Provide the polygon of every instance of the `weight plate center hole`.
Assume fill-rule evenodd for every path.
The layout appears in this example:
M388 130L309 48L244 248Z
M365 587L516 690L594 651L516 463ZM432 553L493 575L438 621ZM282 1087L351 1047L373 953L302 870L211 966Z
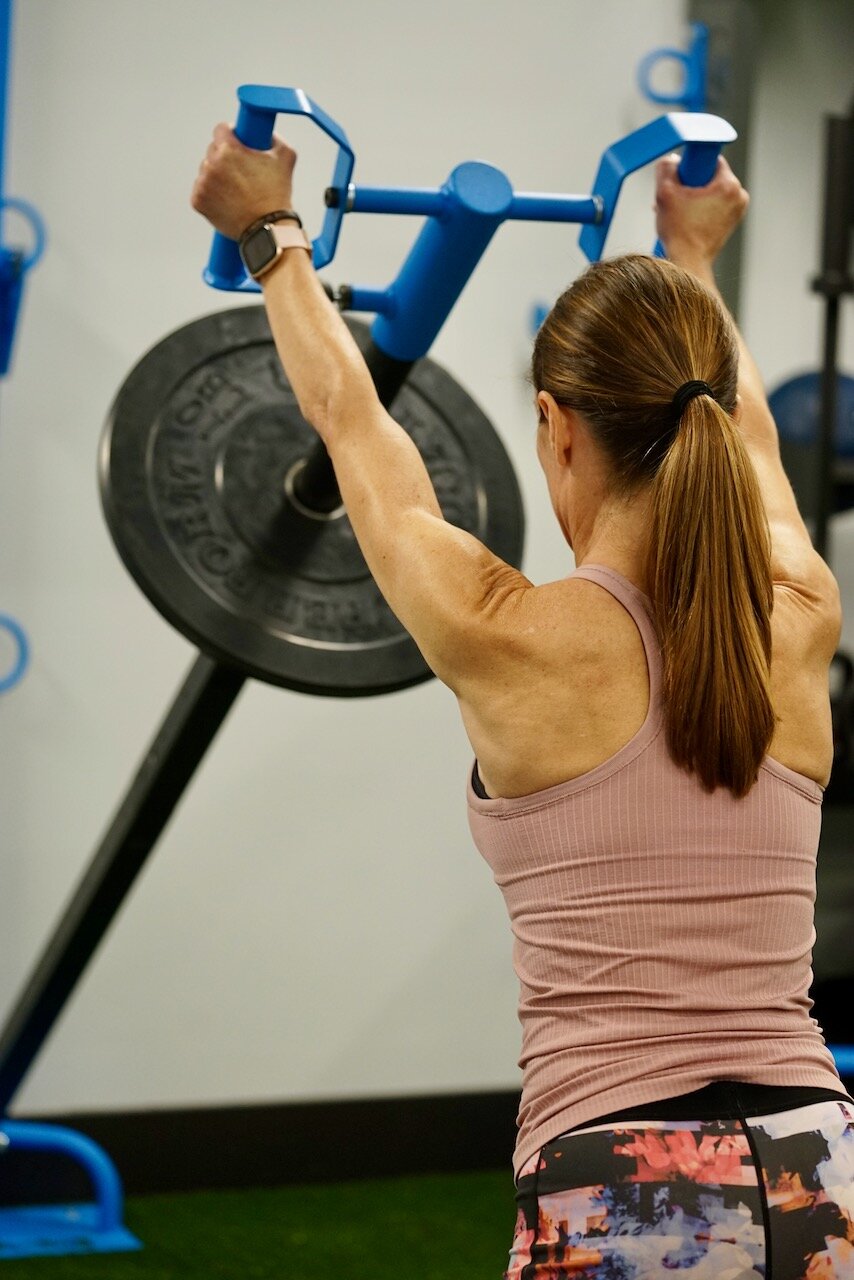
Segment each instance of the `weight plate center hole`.
M346 514L343 502L328 512L313 509L304 504L299 498L295 490L295 481L307 464L307 460L303 457L293 464L287 472L284 479L284 491L287 498L293 507L306 517L319 522L327 522L340 519Z

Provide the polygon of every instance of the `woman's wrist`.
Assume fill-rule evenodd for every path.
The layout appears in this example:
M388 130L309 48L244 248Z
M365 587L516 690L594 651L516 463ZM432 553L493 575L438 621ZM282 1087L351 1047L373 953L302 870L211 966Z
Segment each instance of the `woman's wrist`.
M303 224L299 215L288 206L262 215L248 224L240 237L241 241L263 225L267 225L282 221L292 221L302 230Z
M262 293L266 292L266 288L274 276L285 274L282 269L286 264L295 262L301 259L306 261L309 268L314 272L311 252L301 245L293 245L281 250L277 257L263 274L257 277L257 282L261 285Z
M681 245L677 243L665 243L665 249L669 260L696 277L704 284L714 287L715 283L714 270L715 255L707 251L691 245Z

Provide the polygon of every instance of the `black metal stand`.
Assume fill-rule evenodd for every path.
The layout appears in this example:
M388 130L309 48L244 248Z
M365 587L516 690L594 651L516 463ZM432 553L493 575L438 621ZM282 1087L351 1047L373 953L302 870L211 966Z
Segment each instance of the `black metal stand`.
M814 473L815 521L813 541L816 550L828 563L831 557L830 518L837 511L838 485L841 477L836 444L838 408L838 349L841 297L854 291L854 280L851 273L851 238L854 213L854 101L847 117L828 116L825 120L825 181L821 268L812 288L824 296L825 304L817 465ZM832 773L825 795L826 805L850 804L854 784L854 742L852 738L850 660L847 654L837 653L836 666L848 673L842 686L831 693L835 753Z
M854 103L847 117L827 116L825 124L825 189L821 271L813 282L812 288L824 296L825 305L819 445L819 463L816 487L815 526L813 540L815 548L824 559L829 559L829 520L835 509L835 492L838 353L840 299L845 294L854 292L854 280L851 273L851 236L854 219Z
M751 0L689 0L688 15L692 22L704 23L708 31L708 63L706 111L721 116L736 128L739 137L726 151L726 159L743 184L749 189L748 152L752 95L756 81L755 70L760 41L760 22L756 4ZM738 227L715 262L719 287L731 314L738 322L741 290L741 274L744 238L743 228Z
M200 654L170 708L95 855L0 1034L0 1113L4 1113L86 966L101 941L245 681L244 675Z
M4 1114L88 963L105 934L242 687L247 676L200 653L178 693L72 899L68 905L0 1035L0 1115ZM328 453L319 441L300 474L304 483L299 499L319 512L333 510L341 501ZM413 365L393 360L369 342L364 354L383 405L390 406Z

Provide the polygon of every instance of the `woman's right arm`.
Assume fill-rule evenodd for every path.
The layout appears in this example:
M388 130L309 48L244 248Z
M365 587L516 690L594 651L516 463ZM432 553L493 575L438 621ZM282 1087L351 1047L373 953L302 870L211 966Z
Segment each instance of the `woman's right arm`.
M829 659L838 644L841 616L838 587L830 569L815 551L781 460L778 433L756 364L739 332L739 368L738 391L741 403L739 424L761 486L772 539L772 574L775 585L793 592L814 615L822 635L821 648L827 647ZM720 297L714 275L714 261L745 213L750 198L724 159L720 159L714 180L703 189L684 186L678 179L678 157L667 157L658 164L656 192L657 232L671 261L689 271Z

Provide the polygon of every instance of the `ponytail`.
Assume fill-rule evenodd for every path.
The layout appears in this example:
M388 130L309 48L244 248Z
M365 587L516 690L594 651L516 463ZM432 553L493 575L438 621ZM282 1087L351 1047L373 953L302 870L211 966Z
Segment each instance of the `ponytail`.
M652 517L647 566L655 624L662 650L665 727L673 761L696 774L707 791L723 785L742 798L754 784L774 731L775 719L769 690L773 596L768 525L756 475L734 420L713 399L703 395L686 405L678 431L652 482Z
M671 757L711 791L722 785L743 798L754 783L773 736L775 720L769 691L773 595L768 524L755 472L734 419L738 371L737 339L731 321L716 297L690 274L670 263L637 254L591 265L560 297L536 337L531 368L532 385L582 416L609 463L613 496L630 498L643 490L650 494L652 518L646 549L647 577L662 654L665 728ZM700 379L713 394L697 393Z

